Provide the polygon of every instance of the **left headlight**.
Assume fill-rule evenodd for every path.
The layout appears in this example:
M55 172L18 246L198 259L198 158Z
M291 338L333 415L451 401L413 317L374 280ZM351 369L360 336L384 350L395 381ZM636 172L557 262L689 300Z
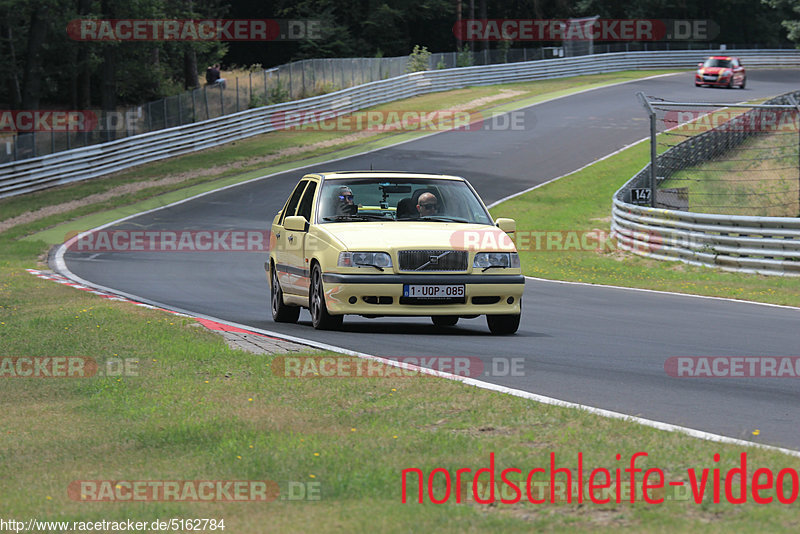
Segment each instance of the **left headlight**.
M495 267L506 268L520 268L520 263L518 253L481 252L476 254L473 261L473 267L484 269Z
M387 268L392 267L391 257L388 253L382 252L340 252L337 264L340 267L347 267L370 266L382 268Z

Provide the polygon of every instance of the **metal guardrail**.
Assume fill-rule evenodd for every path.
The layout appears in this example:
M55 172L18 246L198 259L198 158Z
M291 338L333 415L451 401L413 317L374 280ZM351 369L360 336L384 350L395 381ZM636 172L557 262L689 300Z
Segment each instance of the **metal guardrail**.
M689 264L720 268L724 270L769 275L785 275L800 276L800 218L788 217L768 217L695 213L631 204L631 188L649 188L651 181L651 164L649 163L615 193L613 200L611 228L616 237L619 248L639 255L661 260L682 261ZM676 156L690 165L705 161L725 150L733 148L750 134L743 129L731 136L730 129L737 130L736 123L747 120L745 115L726 124L688 139L658 157L656 165L660 172L661 159L675 160ZM793 103L800 95L799 91L774 98L764 103L770 105ZM666 177L658 176L659 182Z
M614 197L612 212L612 231L616 237L619 248L640 255L661 260L679 260L690 264L721 268L725 270L770 275L800 275L800 219L785 217L753 217L694 213L632 205Z
M433 92L468 86L498 84L619 71L664 68L690 68L708 54L706 50L694 51L628 52L525 62L418 72L356 86L313 98L262 107L183 126L133 136L115 141L0 165L0 198L12 196L118 172L142 164L197 151L298 124L312 113L319 119L330 118L380 104ZM764 65L800 66L800 50L730 50L725 53L738 55L748 67Z

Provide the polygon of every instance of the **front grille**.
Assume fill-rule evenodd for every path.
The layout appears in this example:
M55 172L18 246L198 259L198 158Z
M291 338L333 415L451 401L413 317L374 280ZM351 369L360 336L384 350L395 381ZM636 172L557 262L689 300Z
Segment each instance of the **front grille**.
M400 271L466 271L468 263L468 252L456 250L405 250L398 253L399 267Z

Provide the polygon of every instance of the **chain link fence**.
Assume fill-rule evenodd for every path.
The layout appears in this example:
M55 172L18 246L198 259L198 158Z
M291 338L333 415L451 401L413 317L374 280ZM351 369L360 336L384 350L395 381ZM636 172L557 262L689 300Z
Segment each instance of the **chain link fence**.
M301 60L269 69L250 72L227 80L225 88L220 85L207 86L138 106L110 111L90 110L96 118L94 127L76 131L36 131L29 133L0 133L0 163L12 162L111 141L148 132L185 125L253 108L325 94L345 88L406 74L409 56L387 58L338 58ZM709 50L720 46L710 44L657 42L653 43L594 43L588 48L571 45L562 47L503 48L431 54L428 63L428 70L531 61L581 55L632 51L693 49ZM746 46L753 49L759 45Z
M650 167L641 173L643 180L632 192L632 202L650 203L655 207L699 213L730 215L778 217L800 217L800 110L796 99L800 96L798 92L784 95L760 104L748 105L668 102L656 97L641 97L651 116L651 133L656 141L650 152L655 158ZM651 188L652 180L657 186L653 198L648 198L646 191Z

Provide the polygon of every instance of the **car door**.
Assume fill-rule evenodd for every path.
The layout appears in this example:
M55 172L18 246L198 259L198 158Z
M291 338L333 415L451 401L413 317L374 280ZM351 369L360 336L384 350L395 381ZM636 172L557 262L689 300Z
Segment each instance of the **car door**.
M291 293L307 296L310 283L309 263L305 253L307 231L293 231L284 229L286 236L285 255L285 262L297 276L292 278ZM298 205L297 211L295 215L304 217L307 222L311 222L317 183L316 181L310 180Z
M298 184L289 198L286 205L281 213L277 223L273 224L272 233L274 240L274 260L279 282L284 293L294 293L295 279L302 275L291 268L290 255L289 249L294 246L293 239L289 241L287 232L283 226L286 217L295 215L303 193L309 182L308 180L302 180Z
M736 57L732 61L732 69L733 75L732 77L734 81L734 85L740 85L744 76L744 68L741 63Z

